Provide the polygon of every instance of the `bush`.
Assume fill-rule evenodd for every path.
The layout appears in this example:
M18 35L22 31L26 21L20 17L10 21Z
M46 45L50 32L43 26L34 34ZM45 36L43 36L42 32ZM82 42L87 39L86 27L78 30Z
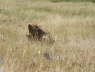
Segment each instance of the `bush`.
M93 0L91 1L95 3L95 0Z
M79 2L95 2L95 0L49 0L52 2L57 2L68 1Z
M56 2L60 2L65 0L51 0L49 1Z

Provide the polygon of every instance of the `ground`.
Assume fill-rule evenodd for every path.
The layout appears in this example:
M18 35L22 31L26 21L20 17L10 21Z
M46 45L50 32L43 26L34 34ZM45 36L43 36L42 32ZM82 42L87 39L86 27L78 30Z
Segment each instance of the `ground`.
M70 2L53 3L48 1L42 2L33 2L30 0L9 0L0 0L0 56L4 57L4 62L3 67L5 72L95 72L95 4L90 2L74 2L76 3ZM27 26L29 23L32 24L37 24L41 26L45 31L50 32L55 40L55 43L51 44L49 44L46 42L33 41L29 41L26 35L28 34L28 31Z

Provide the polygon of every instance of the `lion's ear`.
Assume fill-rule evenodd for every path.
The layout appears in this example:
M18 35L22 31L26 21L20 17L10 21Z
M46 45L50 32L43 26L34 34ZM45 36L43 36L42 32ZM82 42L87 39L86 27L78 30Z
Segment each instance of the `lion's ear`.
M31 27L33 25L29 24L28 23L28 27Z

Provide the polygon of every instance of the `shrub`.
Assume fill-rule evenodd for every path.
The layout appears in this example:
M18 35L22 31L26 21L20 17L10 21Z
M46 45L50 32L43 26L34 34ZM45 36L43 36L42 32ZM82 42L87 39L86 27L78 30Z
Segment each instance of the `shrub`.
M49 0L52 2L57 2L68 1L79 2L95 2L95 0Z

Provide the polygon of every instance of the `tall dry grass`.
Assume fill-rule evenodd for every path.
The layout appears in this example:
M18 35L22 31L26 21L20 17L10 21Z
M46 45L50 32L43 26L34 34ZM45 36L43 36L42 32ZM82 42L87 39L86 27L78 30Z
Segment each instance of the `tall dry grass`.
M0 56L3 56L4 58L4 68L5 72L94 72L95 70L95 19L95 5L92 3L70 3L72 2L66 3L67 2L60 3L40 2L23 1L13 0L8 1L6 0L5 1L1 0L0 3ZM44 42L34 41L28 41L26 34L28 34L27 24L29 23L36 23L42 26L42 28L43 28L51 33L55 39L56 40L54 44L49 44Z

